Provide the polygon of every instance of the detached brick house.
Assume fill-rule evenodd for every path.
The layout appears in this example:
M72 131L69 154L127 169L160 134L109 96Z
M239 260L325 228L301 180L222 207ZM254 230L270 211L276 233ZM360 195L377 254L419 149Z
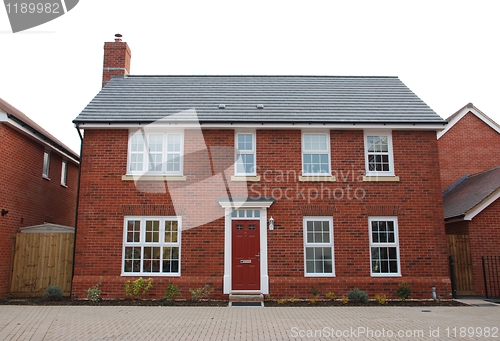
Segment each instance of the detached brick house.
M470 103L448 118L449 124L438 136L438 144L440 156L441 179L443 192L444 214L449 253L453 256L455 263L456 290L458 295L475 295L486 296L486 291L484 277L497 279L490 284L497 290L489 290L489 297L493 294L500 297L498 277L500 273L500 204L500 132L500 126ZM482 257L498 257L495 263L486 264L486 273L483 272ZM495 272L488 272L488 266L495 268Z
M20 111L5 101L0 99L0 166L0 255L4 261L0 265L0 296L4 296L8 293L12 267L13 249L15 234L23 228L48 223L75 227L76 206L78 179L79 155L73 151Z
M74 121L84 133L73 289L73 296L85 297L87 289L102 279L103 296L124 297L123 283L141 276L154 278L153 297L161 297L168 283L175 283L188 298L188 288L198 288L208 283L214 287L214 296L220 298L233 293L269 294L275 297L310 297L312 285L323 293L332 291L341 296L357 286L371 295L385 293L394 298L399 282L408 281L416 297L430 297L434 285L439 295L446 296L451 292L448 273L436 134L446 123L396 77L242 76L129 76L130 48L119 39L105 44L103 88ZM110 78L109 72L122 73Z

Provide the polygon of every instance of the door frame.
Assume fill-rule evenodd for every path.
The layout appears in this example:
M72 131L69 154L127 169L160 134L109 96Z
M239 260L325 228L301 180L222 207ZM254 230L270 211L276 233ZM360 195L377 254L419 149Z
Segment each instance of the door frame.
M274 199L262 199L258 200L251 200L237 201L229 200L219 201L219 203L225 210L225 231L224 256L223 294L237 293L238 291L232 290L232 211L240 209L260 210L260 218L246 218L249 220L260 220L260 290L254 291L263 294L269 294L268 258L267 235L268 230L267 217L267 209L274 203ZM242 218L238 217L234 220L242 220ZM252 292L247 290L243 292Z

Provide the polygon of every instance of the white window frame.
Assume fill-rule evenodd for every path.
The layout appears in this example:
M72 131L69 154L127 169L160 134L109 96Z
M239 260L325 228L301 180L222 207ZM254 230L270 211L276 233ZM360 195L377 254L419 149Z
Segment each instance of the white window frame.
M399 250L398 220L397 217L391 216L373 216L368 218L368 226L370 249L369 248L370 258L370 273L372 277L397 277L401 276L401 262ZM373 272L372 261L372 248L383 248L385 247L396 248L397 266L397 272L391 272L385 273L377 272ZM374 243L372 233L372 223L373 221L393 222L394 228L394 242L380 242Z
M257 161L256 154L256 131L235 131L235 157L234 172L235 176L256 176L256 170L257 166L256 161ZM238 168L239 154L248 155L253 155L254 159L254 165L253 172L238 172ZM252 150L238 150L238 135L252 135Z
M333 219L334 218L326 216L303 216L303 237L304 245L303 249L304 255L304 277L335 277L335 265L334 242ZM320 247L324 248L327 247L331 248L332 262L332 273L307 273L307 255L306 249L309 247ZM307 222L311 221L314 222L316 221L329 222L329 230L330 242L326 243L311 243L307 241Z
M62 162L61 173L61 185L66 187L67 185L67 172L68 168L67 165L67 161L63 160Z
M49 179L50 161L50 152L48 151L44 151L43 168L42 173L42 177L48 179Z
M184 131L149 131L145 132L140 130L138 131L131 131L129 135L128 145L127 174L134 175L142 175L146 174L151 175L162 175L183 176L184 146ZM148 147L149 141L151 135L162 135L162 148L161 152L154 151L150 152ZM179 170L173 171L167 171L167 160L170 154L179 157ZM180 135L180 151L173 151L169 150L168 138L172 135ZM162 165L161 170L149 170L150 162L150 156L154 155L161 155ZM132 151L132 137L140 134L143 138L143 151ZM142 155L142 170L131 170L132 154Z
M388 130L364 130L364 143L365 165L365 171L367 176L395 176L394 167L394 161L392 139L392 131ZM388 155L389 171L371 171L369 165L369 154L380 155ZM382 136L387 138L388 152L368 152L368 136Z
M303 131L301 136L302 164L302 176L331 176L331 162L330 133L325 131L317 132L307 131ZM304 160L304 154L326 154L328 158L328 173L315 172L317 173L305 173ZM305 135L326 135L326 150L305 150Z
M167 216L163 217L157 216L125 216L124 219L123 242L122 257L121 276L131 276L144 275L151 276L174 277L179 277L181 274L181 247L182 225L182 220L180 216ZM144 262L144 247L160 247L162 256L160 258L160 272L148 272L143 270ZM163 262L163 247L178 247L178 272L162 272ZM140 271L125 271L126 247L137 247L141 248L140 267ZM159 242L146 242L146 221L159 221ZM140 238L138 242L133 241L131 242L127 241L127 227L129 221L140 221ZM177 242L165 242L165 221L177 221Z

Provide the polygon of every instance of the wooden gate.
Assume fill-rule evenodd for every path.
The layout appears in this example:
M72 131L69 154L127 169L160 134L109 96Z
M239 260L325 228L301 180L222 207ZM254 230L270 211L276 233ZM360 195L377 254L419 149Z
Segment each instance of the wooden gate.
M453 256L455 267L454 267L456 290L457 295L474 295L474 288L471 256L470 249L469 236L465 235L447 234L447 246L448 254Z
M74 233L17 233L16 237L10 289L10 294L15 297L38 296L43 296L44 291L48 286L59 285L64 292L64 296L70 296L71 287L74 241Z

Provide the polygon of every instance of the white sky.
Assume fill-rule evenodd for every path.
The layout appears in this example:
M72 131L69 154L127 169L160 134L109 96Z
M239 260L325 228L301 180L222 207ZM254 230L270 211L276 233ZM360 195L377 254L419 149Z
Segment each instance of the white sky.
M114 33L121 33L132 50L131 74L240 75L329 75L398 76L405 84L442 117L446 118L470 102L494 120L500 122L500 106L496 97L500 93L499 0L452 1L444 0L402 1L372 0L312 1L179 1L81 0L75 8L62 17L26 31L12 34L5 7L0 7L0 97L23 112L75 151L79 153L80 141L72 121L100 90L102 73L103 43L114 40Z

